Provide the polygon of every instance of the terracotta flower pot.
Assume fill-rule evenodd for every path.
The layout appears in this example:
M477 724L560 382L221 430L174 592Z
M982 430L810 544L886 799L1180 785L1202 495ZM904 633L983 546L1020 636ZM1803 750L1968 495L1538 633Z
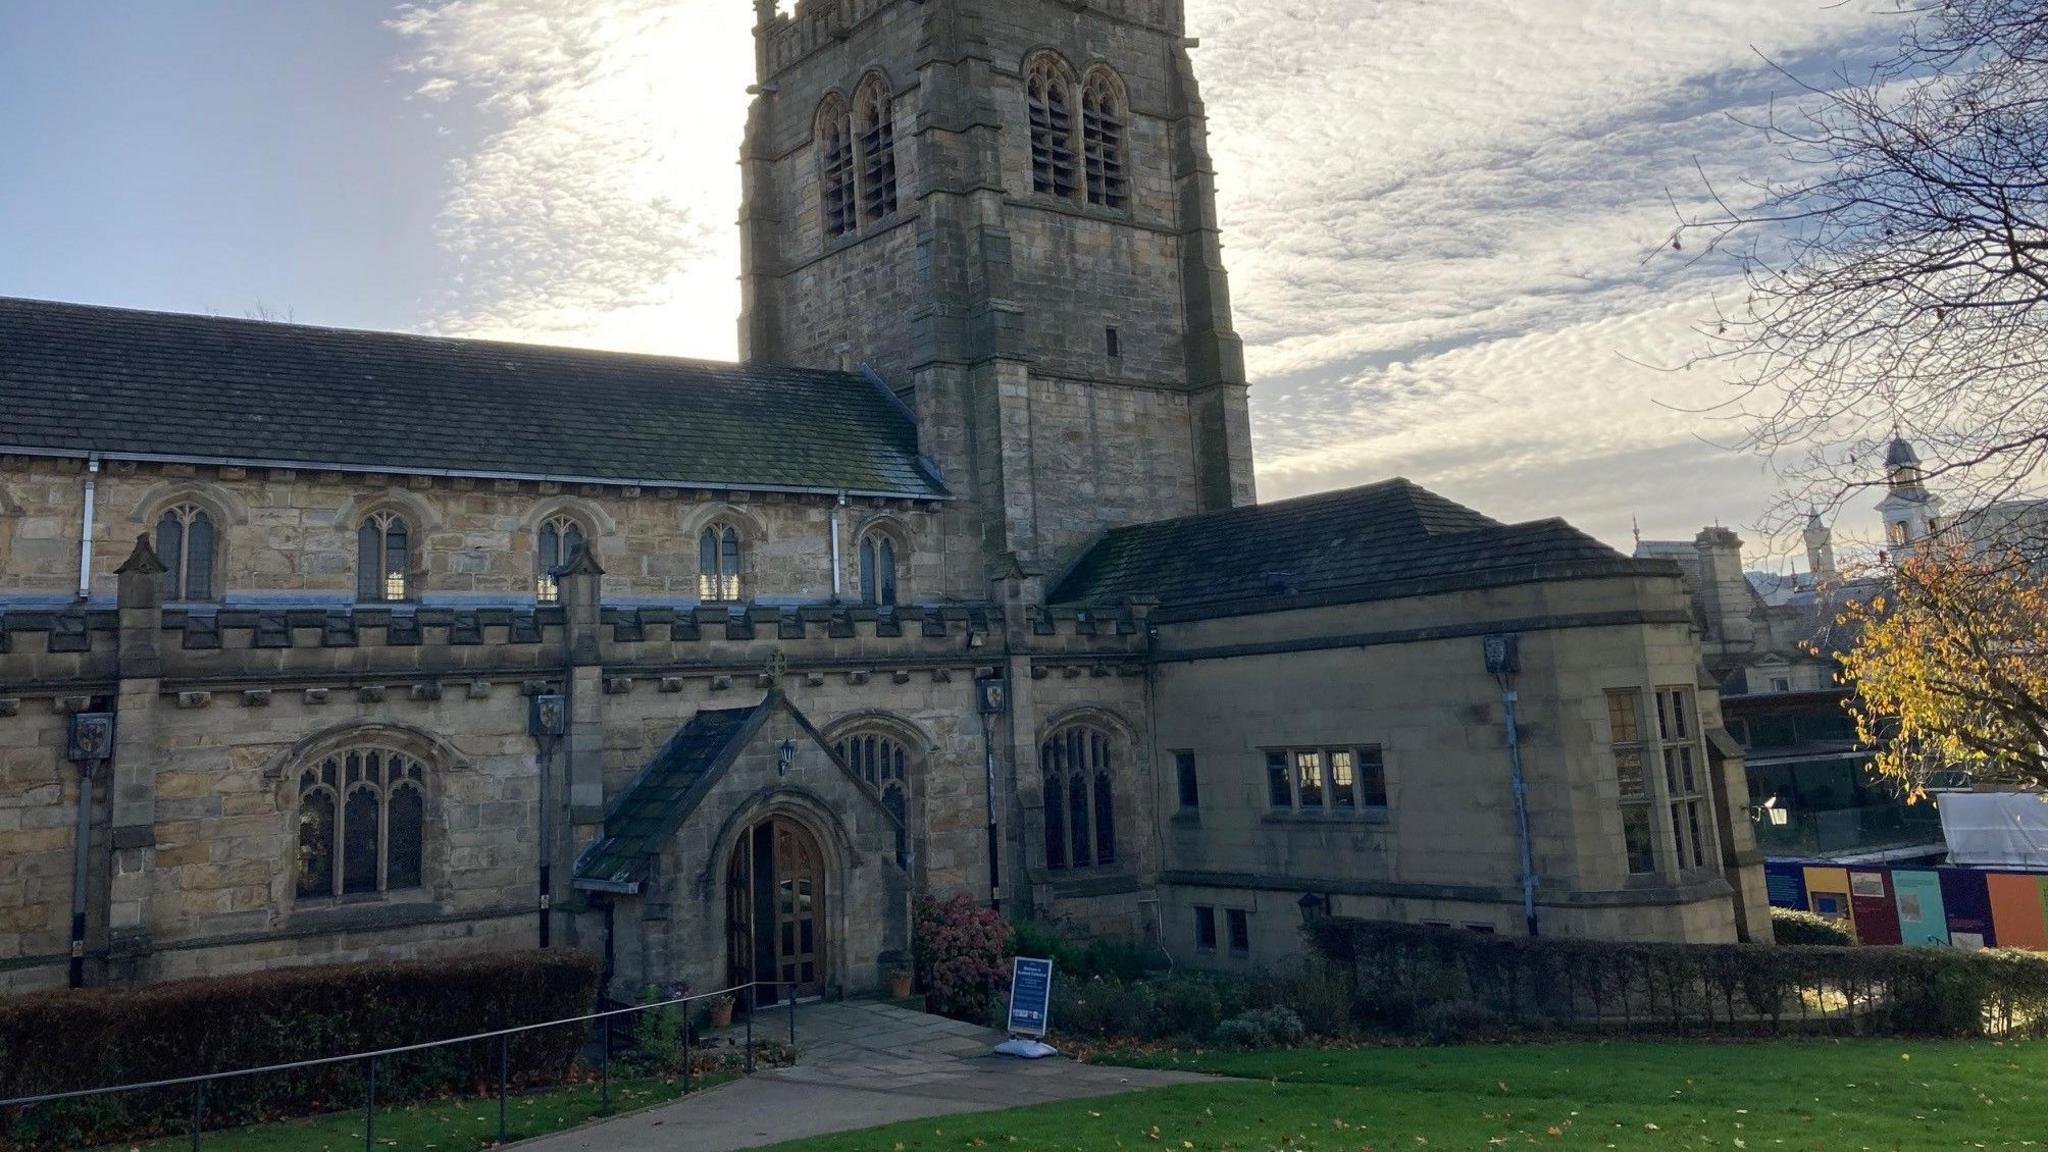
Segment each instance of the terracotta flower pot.
M906 971L894 971L889 974L888 981L888 993L891 999L899 1001L910 998L912 991L912 974Z
M729 997L711 1002L708 1011L710 1027L714 1030L720 1030L730 1027L734 1018L735 1004Z

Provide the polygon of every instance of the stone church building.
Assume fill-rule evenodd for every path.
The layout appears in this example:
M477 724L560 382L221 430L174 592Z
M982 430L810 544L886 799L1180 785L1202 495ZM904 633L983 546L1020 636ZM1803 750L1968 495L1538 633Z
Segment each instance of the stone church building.
M791 15L758 0L758 81L744 151L742 361L739 365L0 300L0 989L164 979L282 965L556 945L604 951L624 996L647 984L778 980L805 996L872 989L907 958L914 897L952 892L1146 942L1185 966L1272 967L1298 954L1301 918L1329 913L1437 922L1481 931L1674 940L1767 938L1740 753L1724 735L1676 564L1627 558L1557 520L1505 525L1400 479L1291 501L1255 503L1242 349L1232 329L1205 124L1179 0L798 0Z

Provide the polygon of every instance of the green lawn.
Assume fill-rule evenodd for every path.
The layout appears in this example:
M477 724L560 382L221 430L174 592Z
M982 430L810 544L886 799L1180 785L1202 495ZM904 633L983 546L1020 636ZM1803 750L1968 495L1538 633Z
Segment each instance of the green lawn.
M1148 1091L1124 1097L917 1122L783 1146L787 1152L928 1152L993 1147L1025 1152L1109 1152L1117 1149L1372 1152L1536 1146L1589 1149L1897 1150L2048 1147L2048 1047L1872 1042L1779 1042L1750 1045L1627 1043L1142 1056L1127 1063L1223 1074L1229 1080Z
M378 1109L374 1135L379 1149L470 1152L494 1146L497 1137L498 1105L494 1097L421 1103ZM205 1133L202 1146L208 1152L357 1152L364 1144L364 1113L358 1112ZM507 1103L507 1133L511 1140L527 1139L577 1126L600 1115L601 1088L594 1083L512 1098ZM612 1082L612 1113L631 1111L673 1100L683 1094L678 1080L641 1079ZM144 1152L181 1152L190 1148L189 1136L137 1145ZM734 1078L728 1074L696 1077L693 1091Z

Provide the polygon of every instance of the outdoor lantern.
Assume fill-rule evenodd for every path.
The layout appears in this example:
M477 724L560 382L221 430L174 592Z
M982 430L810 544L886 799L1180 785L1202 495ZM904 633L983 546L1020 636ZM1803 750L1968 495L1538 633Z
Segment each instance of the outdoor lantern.
M1778 797L1774 796L1760 807L1770 826L1783 827L1789 825L1790 810L1781 804Z
M1300 897L1298 904L1305 924L1311 923L1328 915L1330 902L1329 896L1309 893Z
M797 751L797 743L793 740L786 740L780 747L778 761L778 771L780 775L786 776L793 765Z

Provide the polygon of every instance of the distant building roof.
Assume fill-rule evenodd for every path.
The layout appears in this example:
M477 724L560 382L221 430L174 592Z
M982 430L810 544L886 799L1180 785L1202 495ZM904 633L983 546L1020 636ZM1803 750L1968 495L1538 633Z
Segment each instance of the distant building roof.
M652 485L833 492L913 498L943 498L946 490L919 452L914 418L884 387L859 374L709 363L638 355L348 330L0 298L0 452L233 463L251 465Z
M1096 543L1053 590L1053 603L1108 603L1131 597L1157 597L1165 614L1240 605L1263 609L1318 599L1382 598L1575 573L1638 573L1646 567L1557 519L1507 526L1401 478L1357 488L1112 530Z

